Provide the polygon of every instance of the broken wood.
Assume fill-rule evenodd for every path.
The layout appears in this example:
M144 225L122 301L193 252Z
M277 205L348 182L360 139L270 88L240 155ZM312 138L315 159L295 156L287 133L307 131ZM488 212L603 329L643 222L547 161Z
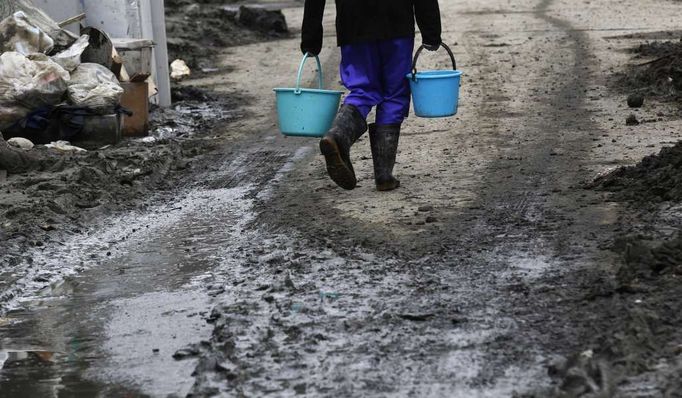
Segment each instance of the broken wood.
M86 18L86 15L87 14L83 13L67 19L57 24L60 28L64 28L75 23L76 23L80 22Z

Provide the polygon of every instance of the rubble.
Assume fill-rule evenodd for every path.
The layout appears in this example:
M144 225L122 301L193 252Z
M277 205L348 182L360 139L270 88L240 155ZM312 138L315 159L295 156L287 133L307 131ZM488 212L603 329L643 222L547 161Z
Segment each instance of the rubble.
M8 140L7 141L8 144L13 147L24 150L31 150L34 146L34 145L30 140L23 138L19 137L15 137Z
M54 48L54 41L43 31L26 16L23 12L20 11L0 22L0 51L4 52L13 51L25 55L29 55L35 53L47 53Z
M190 76L191 75L191 71L185 61L180 59L177 59L171 63L170 68L171 66L171 78L174 80L179 81Z
M68 98L73 105L88 108L97 111L102 111L106 114L112 113L115 107L120 104L120 100L124 91L113 73L102 65L87 63L82 64L74 71L68 84Z

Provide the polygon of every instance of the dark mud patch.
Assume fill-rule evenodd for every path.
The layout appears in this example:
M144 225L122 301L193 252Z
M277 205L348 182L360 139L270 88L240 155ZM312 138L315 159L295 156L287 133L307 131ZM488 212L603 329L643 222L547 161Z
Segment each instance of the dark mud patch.
M0 184L0 291L12 284L12 274L16 267L31 266L31 250L45 250L86 229L96 220L115 212L141 208L150 205L149 198L152 193L174 190L184 176L200 164L203 156L221 147L229 137L224 125L244 115L238 108L249 100L193 90L195 99L177 103L170 108L153 110L151 121L152 130L149 136L141 139L127 139L117 145L82 153L58 153L39 146L32 150L42 155L29 173L11 175Z
M217 57L225 48L230 47L289 37L289 32L285 17L281 11L255 7L240 7L235 5L233 0L206 0L200 1L178 0L166 1L166 18L168 37L168 47L171 60L179 58L185 60L194 72L214 69L218 63Z
M625 202L626 210L622 213L611 249L621 259L604 278L593 281L586 297L585 307L607 321L605 331L588 339L599 358L604 358L612 375L617 378L618 391L628 393L624 396L645 396L676 397L682 389L679 375L682 371L682 314L679 310L682 306L682 232L679 228L679 213L673 210L682 200L682 191L679 187L682 173L682 144L678 143L644 159L635 166L620 168L594 182L591 188L612 193L607 200ZM672 214L662 217L661 209L672 206Z
M670 147L665 147L657 154L647 156L635 166L622 167L611 173L597 179L589 186L592 188L612 192L613 199L633 201L641 203L657 203L667 201L682 202L682 142Z
M655 97L665 100L682 100L682 40L674 41L653 41L642 44L631 50L634 55L633 63L623 72L616 75L616 84L621 91L638 93L646 96Z

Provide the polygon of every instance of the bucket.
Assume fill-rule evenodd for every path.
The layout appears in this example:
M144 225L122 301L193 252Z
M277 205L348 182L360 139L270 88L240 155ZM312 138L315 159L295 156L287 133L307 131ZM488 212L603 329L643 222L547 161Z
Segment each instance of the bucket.
M456 61L453 53L447 45L442 44L450 56L453 66L453 70L426 71L417 71L417 65L419 57L425 47L421 46L416 53L413 62L413 72L407 75L408 80L409 79L412 92L415 113L418 117L429 118L437 118L453 116L457 113L460 87L460 83L462 72L457 70Z
M300 88L303 69L310 54L306 54L303 58L299 67L296 88L275 88L279 126L282 133L287 136L312 137L322 137L329 131L337 113L343 91L325 90L321 64L319 58L315 56L318 68L319 89Z

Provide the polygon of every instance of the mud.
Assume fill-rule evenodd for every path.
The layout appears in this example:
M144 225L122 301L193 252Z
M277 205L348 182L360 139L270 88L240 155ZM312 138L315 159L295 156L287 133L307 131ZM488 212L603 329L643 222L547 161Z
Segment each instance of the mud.
M226 48L273 39L289 37L289 31L285 17L279 10L267 10L260 8L247 8L240 10L239 2L235 1L214 0L204 1L172 0L166 3L166 19L168 35L169 57L173 59L184 59L196 74L205 71L215 71L219 54L224 52Z
M678 143L673 146L663 148L659 153L650 155L641 160L636 166L622 167L604 176L598 178L589 186L612 192L615 199L636 201L643 205L652 204L668 201L678 202L682 201L682 143Z
M618 73L618 82L624 86L627 90L634 91L640 94L661 99L679 101L682 97L682 40L678 39L674 41L653 41L642 44L632 50L634 57L632 64L626 71Z
M60 154L39 146L32 150L39 155L28 173L12 175L0 183L0 227L0 250L3 254L0 258L0 295L5 301L17 292L4 292L24 273L22 269L33 262L30 250L44 250L59 245L71 236L84 232L93 222L113 213L147 207L150 194L172 190L176 179L192 170L194 164L206 154L223 145L230 136L221 127L244 114L239 108L249 101L245 98L213 94L194 89L192 97L202 99L179 102L169 109L156 109L151 116L151 132L149 137L125 140L117 145L83 153Z
M0 374L1 386L53 386L69 394L168 395L169 391L196 396L313 396L592 397L676 397L680 390L680 289L677 257L682 209L675 200L648 206L584 184L616 166L631 165L675 139L681 124L674 116L628 128L623 122L630 112L647 121L658 112L675 115L674 107L646 100L642 109L628 109L625 95L612 93L604 70L619 70L632 42L621 38L638 24L644 11L664 29L673 29L669 1L643 0L635 4L614 0L580 4L559 0L509 2L456 0L442 3L446 42L456 42L459 65L466 70L459 116L443 120L407 119L395 173L404 186L390 194L374 192L367 138L353 147L352 158L361 184L354 192L339 191L328 179L314 140L284 139L276 131L271 88L290 86L300 59L297 39L233 47L215 60L220 72L191 81L191 85L248 93L250 115L224 127L239 137L204 157L153 206L142 208L36 255L26 292L13 301L15 309L0 321L3 348L12 358L59 352L41 374L35 360L26 360L24 368ZM334 70L339 61L333 40L327 39L322 55L324 70ZM291 26L300 24L301 9L284 9ZM447 68L448 59L433 55L430 67ZM64 345L75 337L89 342L79 349ZM193 89L182 89L176 95L201 98ZM67 278L47 274L43 270L54 267ZM327 73L328 87L336 87L334 73ZM325 30L331 32L334 18L325 19ZM185 331L174 340L174 327ZM199 104L189 114L202 113Z

